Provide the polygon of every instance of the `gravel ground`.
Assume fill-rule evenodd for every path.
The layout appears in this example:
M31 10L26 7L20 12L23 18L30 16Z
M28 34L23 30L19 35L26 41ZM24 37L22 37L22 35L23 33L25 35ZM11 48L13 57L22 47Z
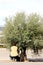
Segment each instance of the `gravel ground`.
M29 63L23 62L17 62L19 63L15 62L0 62L0 65L43 65L43 62L27 62Z
M10 54L8 49L4 48L0 48L0 60L10 60L9 54Z

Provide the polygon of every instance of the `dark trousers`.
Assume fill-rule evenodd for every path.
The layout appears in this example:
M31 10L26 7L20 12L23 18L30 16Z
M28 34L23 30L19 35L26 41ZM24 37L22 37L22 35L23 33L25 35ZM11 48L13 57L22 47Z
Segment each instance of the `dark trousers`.
M15 59L14 60L16 59L16 61L20 61L20 57L18 56L10 56L11 60Z

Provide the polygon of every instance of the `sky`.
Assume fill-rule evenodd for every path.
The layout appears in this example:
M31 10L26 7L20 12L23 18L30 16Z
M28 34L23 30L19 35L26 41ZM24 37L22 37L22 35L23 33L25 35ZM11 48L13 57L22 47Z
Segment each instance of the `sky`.
M4 26L5 22L5 17L7 17L12 16L10 17L14 16L17 12L25 12L27 14L36 13L41 15L42 17L43 15L43 0L0 0L0 26Z

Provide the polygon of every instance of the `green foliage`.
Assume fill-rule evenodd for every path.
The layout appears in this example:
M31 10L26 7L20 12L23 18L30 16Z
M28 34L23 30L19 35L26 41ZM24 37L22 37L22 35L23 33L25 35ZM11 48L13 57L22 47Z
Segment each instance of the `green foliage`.
M41 24L42 22L41 21L43 21L40 17L39 15L36 14L31 14L31 15L27 16L27 18L26 18L26 15L24 13L17 13L15 17L13 17L13 19L12 18L9 18L8 19L6 18L6 25L5 24L4 31L3 32L4 32L4 37L5 39L4 39L5 43L7 43L8 46L10 46L12 41L14 41L18 43L19 48L25 49L24 48L28 48L29 47L29 48L32 48L35 52L37 52L37 50L41 47L41 44L39 43L39 40L43 39L43 24ZM39 22L40 21L40 22Z
M38 49L41 47L39 43L40 42L39 39L40 41L43 36L42 35L43 32L41 30L43 27L40 27L43 25L39 24L41 23L41 20L39 16L40 15L35 14L31 14L28 19L28 24L29 36L30 41L31 40L30 44L31 42L31 48L35 51L33 52L37 52L38 54ZM39 30L40 30L40 31L39 32ZM40 21L40 22L39 22L39 21Z

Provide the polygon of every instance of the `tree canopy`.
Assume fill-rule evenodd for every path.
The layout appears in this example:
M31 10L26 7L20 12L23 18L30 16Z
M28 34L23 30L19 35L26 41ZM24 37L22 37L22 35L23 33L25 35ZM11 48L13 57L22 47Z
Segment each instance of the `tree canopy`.
M24 48L30 48L34 50L34 52L37 52L39 48L40 49L41 48L41 43L38 42L41 42L39 40L43 40L43 18L41 18L39 15L36 14L31 14L29 16L25 15L25 13L17 13L16 16L14 16L13 18L6 18L6 22L3 32L4 33L4 40L6 44L8 44L9 47L10 47L12 41L14 41L17 42L18 45L21 48L24 49ZM37 50L37 51L36 50Z

